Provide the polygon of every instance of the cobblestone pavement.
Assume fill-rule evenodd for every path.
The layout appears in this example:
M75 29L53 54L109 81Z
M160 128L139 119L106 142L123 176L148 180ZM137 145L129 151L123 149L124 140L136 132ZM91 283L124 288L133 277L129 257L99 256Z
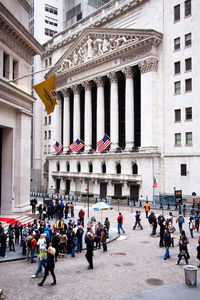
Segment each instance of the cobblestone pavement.
M4 289L9 300L33 299L33 294L35 299L75 300L82 299L82 300L101 299L107 300L112 299L121 299L142 291L156 289L160 285L164 287L184 282L184 277L183 262L179 266L175 265L177 258L178 248L177 244L179 236L177 224L175 234L175 247L170 249L171 258L165 261L163 259L164 249L159 247L159 237L150 237L150 226L142 210L142 223L144 230L137 229L132 231L132 229L135 218L135 211L131 212L130 208L125 208L120 210L124 216L124 228L126 232L123 239L116 240L108 244L108 253L103 253L101 249L94 252L94 270L88 270L84 252L76 255L75 259L68 256L59 260L56 264L55 272L57 279L57 286L52 286L48 285L52 282L51 274L47 279L43 287L38 287L36 283L40 282L41 278L32 279L31 276L35 272L37 265L22 261L9 262L0 264L0 288ZM188 247L191 257L190 264L195 265L199 264L196 258L197 237L199 233L194 232L194 239L191 239ZM115 210L103 212L103 219L107 216L111 222L111 226L115 226L118 213L117 209L113 209ZM186 217L186 222L183 227L189 238L188 219ZM98 221L101 217L99 212L90 212L90 215L95 215ZM200 272L198 272L198 278L200 278ZM155 215L159 215L158 210ZM165 214L169 214L166 210Z

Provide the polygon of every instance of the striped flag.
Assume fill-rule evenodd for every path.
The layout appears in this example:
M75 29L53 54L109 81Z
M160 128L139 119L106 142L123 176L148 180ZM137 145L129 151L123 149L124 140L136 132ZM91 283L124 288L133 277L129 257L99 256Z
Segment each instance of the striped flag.
M84 145L78 138L76 141L72 143L69 147L71 151L76 152L80 151L84 146Z
M104 136L101 140L97 142L97 148L98 152L101 152L108 148L111 144L111 143L107 136L105 134Z
M54 150L55 148L56 153L60 153L61 149L62 151L63 146L56 141L56 142L53 146Z

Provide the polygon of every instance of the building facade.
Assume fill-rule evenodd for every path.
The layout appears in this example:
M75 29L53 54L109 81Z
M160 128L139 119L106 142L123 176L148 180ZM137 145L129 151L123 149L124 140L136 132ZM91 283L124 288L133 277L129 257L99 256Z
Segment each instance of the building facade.
M32 106L35 100L30 94L31 88L31 84L30 77L19 78L24 75L30 74L31 68L31 59L34 55L42 53L42 46L28 33L28 22L30 7L27 2L22 0L14 1L5 0L0 3L0 99L0 214L9 214L12 212L20 212L29 209L30 181L31 132ZM12 81L18 77L19 79Z
M51 116L45 116L43 131L50 145L49 152L44 138L43 150L46 154L44 164L45 185L48 192L67 194L82 194L89 185L89 192L102 197L127 196L131 199L153 199L155 195L164 193L173 194L175 189L182 190L184 196L188 197L194 192L200 195L200 188L198 182L199 148L200 144L198 126L198 116L199 106L197 102L198 94L198 72L193 69L198 63L198 32L197 1L172 0L168 1L150 0L119 0L110 2L54 37L50 42L45 44L45 51L43 55L43 63L50 54L54 65L45 77L56 74L59 103ZM102 153L97 152L96 144L105 134L110 137L112 143L109 149ZM78 138L85 142L84 152L74 153L69 152L69 145ZM58 141L65 147L60 155L52 154L54 141ZM49 117L52 123L47 127ZM49 130L52 134L48 140Z

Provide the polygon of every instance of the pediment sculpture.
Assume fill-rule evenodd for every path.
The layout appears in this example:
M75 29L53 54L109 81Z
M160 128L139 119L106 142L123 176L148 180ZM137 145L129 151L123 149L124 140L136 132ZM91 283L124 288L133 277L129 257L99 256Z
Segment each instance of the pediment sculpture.
M137 37L132 38L124 36L120 36L116 38L112 37L94 38L90 35L89 35L86 41L84 41L75 48L74 49L71 54L69 54L67 58L64 58L60 64L58 66L56 73L60 73L65 70L69 69L76 66L89 61L90 60L110 52L124 46L125 45L132 42L136 42L140 39Z

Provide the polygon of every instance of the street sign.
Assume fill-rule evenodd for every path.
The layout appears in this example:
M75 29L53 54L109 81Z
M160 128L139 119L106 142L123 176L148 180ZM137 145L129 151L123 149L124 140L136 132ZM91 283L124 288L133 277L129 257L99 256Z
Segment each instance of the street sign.
M154 182L154 187L157 187L157 182Z

